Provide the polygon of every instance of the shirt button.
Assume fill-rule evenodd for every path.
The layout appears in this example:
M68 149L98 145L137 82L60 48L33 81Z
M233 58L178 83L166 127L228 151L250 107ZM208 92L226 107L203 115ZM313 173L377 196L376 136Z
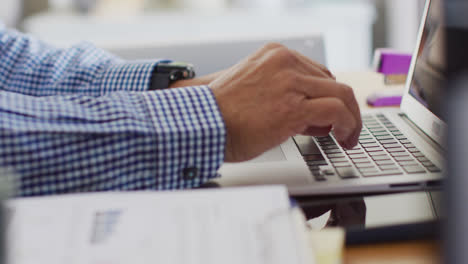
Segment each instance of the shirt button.
M185 168L183 171L183 176L184 180L191 180L195 179L198 175L198 169L193 167L191 168Z

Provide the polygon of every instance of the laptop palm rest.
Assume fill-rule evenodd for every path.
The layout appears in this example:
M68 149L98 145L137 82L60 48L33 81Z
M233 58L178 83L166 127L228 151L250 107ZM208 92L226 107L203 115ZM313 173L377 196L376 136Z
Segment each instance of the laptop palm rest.
M256 163L282 161L286 161L287 160L285 155L280 147L276 147L264 153L258 157L246 162L247 163Z

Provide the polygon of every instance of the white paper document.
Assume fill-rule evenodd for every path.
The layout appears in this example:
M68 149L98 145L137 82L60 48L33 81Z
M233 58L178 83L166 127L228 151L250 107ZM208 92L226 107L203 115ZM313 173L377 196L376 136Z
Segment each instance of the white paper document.
M148 192L108 193L14 200L8 203L8 217L7 221L9 256L9 263L28 264L46 263L51 264L123 264L133 263L214 264L225 263L264 264L286 263L313 264L305 237L305 229L292 214L286 189L279 186L258 187L177 192Z

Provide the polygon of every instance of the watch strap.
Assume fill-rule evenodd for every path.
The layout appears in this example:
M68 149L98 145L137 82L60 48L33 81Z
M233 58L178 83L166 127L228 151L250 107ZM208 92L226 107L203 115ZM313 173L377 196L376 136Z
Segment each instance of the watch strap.
M191 64L189 64L178 62L173 62L165 61L157 64L154 68L151 79L151 83L150 90L156 90L165 89L169 87L171 83L179 80L190 79L195 78L195 73Z
M161 73L154 70L152 74L151 81L150 90L158 90L168 88L171 82L169 78L170 78L170 74L168 73Z

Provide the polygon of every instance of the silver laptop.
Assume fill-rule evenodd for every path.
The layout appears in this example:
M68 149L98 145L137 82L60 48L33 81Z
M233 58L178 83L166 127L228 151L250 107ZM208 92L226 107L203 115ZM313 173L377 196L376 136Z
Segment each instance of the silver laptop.
M440 114L440 102L443 98L442 87L444 61L441 44L443 30L440 17L440 9L435 1L427 1L423 17L417 46L415 50L402 103L400 109L373 110L362 114L363 126L358 146L351 150L342 149L337 143L332 132L329 136L321 137L297 136L289 139L279 146L248 162L223 165L220 170L221 177L215 181L222 186L233 186L263 184L286 184L291 195L319 195L365 193L418 190L439 186L444 164L444 153L443 138L446 125Z

